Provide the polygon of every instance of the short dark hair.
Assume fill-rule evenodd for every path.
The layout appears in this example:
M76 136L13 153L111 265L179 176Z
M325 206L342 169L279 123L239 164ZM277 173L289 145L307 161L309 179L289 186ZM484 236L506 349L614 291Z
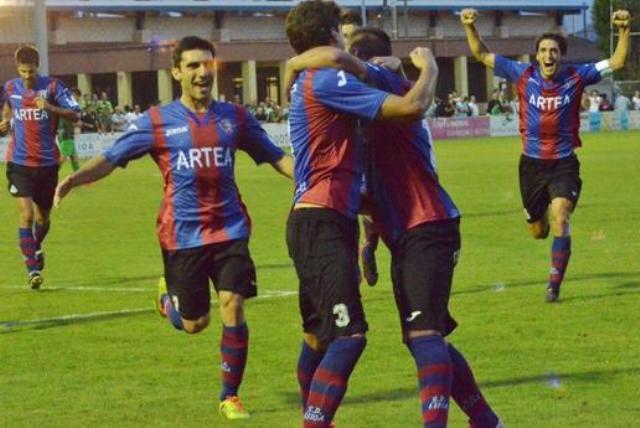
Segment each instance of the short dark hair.
M80 90L76 87L72 87L70 90L73 95L77 97L80 97L82 95Z
M540 43L544 40L553 40L558 44L561 55L566 55L567 51L567 42L565 37L558 33L546 32L548 33L544 33L536 39L536 45L535 43L536 52L538 51Z
M350 37L351 42L349 46L350 53L364 61L367 61L373 57L378 56L388 56L392 55L392 51L391 40L388 34L382 29L373 27L363 27L355 30Z
M23 46L18 48L15 52L14 57L17 64L32 64L39 65L39 52L37 48L31 45L26 45L28 46Z
M338 32L340 24L341 10L333 1L313 0L307 0L300 3L290 11L286 19L285 30L290 43L295 52L299 54L314 47L330 45L334 39L331 30Z
M353 10L347 10L342 13L340 20L340 25L354 24L358 26L362 26L363 25L363 21L361 15L357 12Z
M174 67L179 67L182 59L182 52L190 50L203 50L211 52L212 56L215 57L215 49L212 43L202 38L194 36L188 36L181 39L175 49L174 48L172 59Z

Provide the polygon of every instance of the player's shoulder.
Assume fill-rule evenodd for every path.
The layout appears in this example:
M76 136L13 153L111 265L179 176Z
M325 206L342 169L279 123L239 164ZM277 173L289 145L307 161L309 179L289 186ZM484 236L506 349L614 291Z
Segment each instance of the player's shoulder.
M14 78L5 82L3 86L3 90L8 91L14 91L19 90L21 82L21 78Z

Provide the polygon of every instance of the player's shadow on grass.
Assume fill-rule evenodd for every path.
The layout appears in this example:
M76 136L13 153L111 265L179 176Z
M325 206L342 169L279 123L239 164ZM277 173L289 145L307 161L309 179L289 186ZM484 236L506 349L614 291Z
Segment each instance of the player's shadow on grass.
M535 374L504 379L488 381L480 383L480 388L500 388L531 384L538 384L552 388L560 387L564 382L571 381L587 382L591 383L598 382L609 382L612 376L619 375L635 375L640 374L640 367L631 367L607 370L597 370L585 372L571 373L553 373ZM369 405L375 402L401 401L406 400L417 399L418 395L418 390L417 386L407 386L380 390L355 396L347 394L344 400L345 405ZM292 406L299 405L299 396L292 392L286 392L285 399L288 404ZM274 411L281 409L270 409Z
M638 278L638 281L626 281L621 284L615 285L616 288L629 288L631 289L640 287L640 272L604 272L600 273L585 274L566 277L564 282L569 283L586 280L601 279L615 280L617 279ZM491 285L481 285L459 290L454 289L451 295L458 295L471 294L491 291L495 291L499 287L501 291L519 287L538 286L542 287L546 284L543 278L538 277L534 280L529 280L489 284Z
M152 308L147 309L142 309L96 313L83 315L67 316L25 321L13 320L0 321L0 334L18 333L33 330L40 330L58 327L96 322L106 321L115 319L133 317L146 314L155 310Z

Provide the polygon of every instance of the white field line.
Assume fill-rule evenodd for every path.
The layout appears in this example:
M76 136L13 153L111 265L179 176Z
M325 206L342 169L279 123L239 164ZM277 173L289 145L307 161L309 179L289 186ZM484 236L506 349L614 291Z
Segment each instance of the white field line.
M5 330L10 330L16 327L22 327L53 323L59 322L83 320L112 316L149 312L156 311L151 307L143 308L132 308L113 311L102 311L79 314L72 314L49 318L40 318L22 321L16 320L0 322L0 326ZM260 300L285 297L297 295L297 291L283 290L276 290L272 291L266 291L255 298ZM212 307L218 304L217 300L211 301ZM148 292L153 291L152 289L144 289Z

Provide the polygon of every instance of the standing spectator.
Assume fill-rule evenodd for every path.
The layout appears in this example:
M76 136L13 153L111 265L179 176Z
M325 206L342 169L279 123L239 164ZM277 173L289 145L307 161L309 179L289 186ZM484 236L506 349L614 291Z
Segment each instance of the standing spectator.
M474 95L471 95L469 99L468 107L469 111L469 116L473 117L478 116L479 116L479 108L476 102L476 99Z
M125 113L126 123L126 128L127 128L141 116L140 107L137 103L134 107L133 111L129 111L128 113Z
M97 132L97 119L95 111L95 106L89 103L85 110L81 111L80 124L81 133L93 133Z
M468 117L469 115L469 100L467 96L463 97L458 97L455 101L455 116L458 117Z
M601 97L602 100L599 106L599 110L602 111L613 111L614 107L608 99L607 94L602 94Z
M632 96L633 109L636 110L640 110L640 90L636 90L633 97Z
M111 102L108 98L106 92L102 92L100 100L96 104L96 112L98 124L98 132L102 134L106 134L107 132L112 133L111 124L111 117L114 111L113 106Z
M631 107L631 102L628 97L621 93L615 98L614 108L619 117L620 129L627 130L629 126L629 110Z
M498 90L494 90L492 94L492 97L488 104L487 109L487 113L491 115L498 115L503 113L503 110L502 105L499 98L500 98L500 94Z
M124 131L126 124L127 126L127 121L124 113L120 106L116 106L113 114L111 117L111 122L113 131L120 132Z
M596 90L592 90L589 97L589 122L591 131L599 131L601 126L600 105L602 103L602 99Z

